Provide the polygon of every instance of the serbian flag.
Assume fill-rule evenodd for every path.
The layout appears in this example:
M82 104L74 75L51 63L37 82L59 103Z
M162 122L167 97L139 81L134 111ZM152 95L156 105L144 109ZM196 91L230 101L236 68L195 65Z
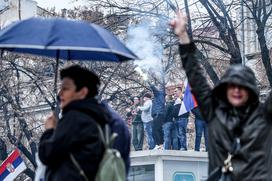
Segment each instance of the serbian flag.
M193 94L191 93L190 86L187 79L186 79L184 83L185 90L182 103L181 102L181 106L179 112L179 116L188 112L189 112L193 109L198 106L197 102Z
M21 173L27 168L21 157L18 149L16 149L4 160L0 167L0 181L11 181L13 180Z

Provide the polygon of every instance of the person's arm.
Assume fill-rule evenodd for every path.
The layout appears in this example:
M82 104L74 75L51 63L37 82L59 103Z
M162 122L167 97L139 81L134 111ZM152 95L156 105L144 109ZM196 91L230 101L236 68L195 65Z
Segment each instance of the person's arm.
M175 33L178 37L179 39L179 50L182 61L182 64L187 76L192 91L196 98L201 111L206 120L210 120L212 116L212 105L212 97L210 96L211 92L211 89L204 75L204 71L202 67L200 66L199 61L197 57L197 49L194 43L192 42L191 41L186 29L187 23L187 19L181 12L177 12L177 17L173 20L172 20L170 24L174 29Z
M159 91L153 84L149 84L150 87L153 93L154 97L156 97L158 95Z
M139 106L138 108L142 111L146 111L150 109L151 103L150 105L151 101L146 101L148 102L145 102L143 106Z

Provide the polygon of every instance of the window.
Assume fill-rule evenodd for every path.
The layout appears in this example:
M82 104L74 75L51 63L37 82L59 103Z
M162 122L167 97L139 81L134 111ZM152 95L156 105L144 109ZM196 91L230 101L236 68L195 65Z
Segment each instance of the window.
M155 181L154 169L154 165L153 164L151 165L145 165L135 166L131 166L128 179L130 181Z

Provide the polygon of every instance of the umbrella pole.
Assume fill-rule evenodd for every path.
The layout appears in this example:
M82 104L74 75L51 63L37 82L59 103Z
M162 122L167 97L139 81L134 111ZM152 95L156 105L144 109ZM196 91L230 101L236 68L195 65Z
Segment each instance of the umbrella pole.
M58 118L59 118L60 109L58 96L57 87L58 76L59 62L59 58L60 52L61 51L57 50L56 55L56 61L55 72L54 87L54 92L55 96L54 107L55 107L54 109L54 113L57 119Z

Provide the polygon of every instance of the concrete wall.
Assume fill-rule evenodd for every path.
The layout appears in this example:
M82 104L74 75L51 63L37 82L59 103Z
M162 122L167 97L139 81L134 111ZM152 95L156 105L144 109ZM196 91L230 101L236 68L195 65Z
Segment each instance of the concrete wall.
M207 179L208 171L208 160L206 152L185 151L167 150L147 150L145 151L131 152L131 170L130 174L129 181L135 180L140 181L177 181L181 180L192 181L201 181ZM152 171L152 166L153 164L154 171Z

